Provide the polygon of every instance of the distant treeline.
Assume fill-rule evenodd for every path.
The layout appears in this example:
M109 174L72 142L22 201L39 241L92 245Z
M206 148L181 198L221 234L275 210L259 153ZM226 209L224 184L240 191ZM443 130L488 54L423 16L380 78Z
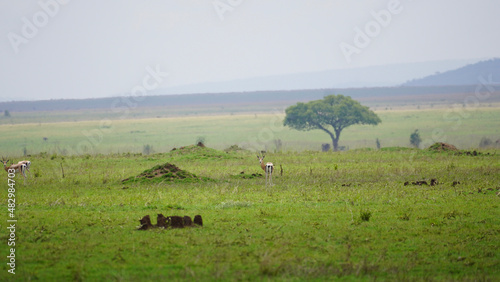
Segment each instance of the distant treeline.
M135 97L120 97L85 99L67 99L49 100L0 102L0 110L14 112L79 110L90 109L108 109L128 107L140 108L145 107L172 107L205 106L246 105L267 103L292 104L297 102L321 99L326 95L339 94L350 96L354 99L359 100L378 98L384 98L408 96L417 96L435 94L474 93L477 85L467 85L463 86L447 86L401 87L356 88L340 89L342 88L299 90L267 91L224 93L187 94L179 95L161 95L161 91L155 92L153 96Z

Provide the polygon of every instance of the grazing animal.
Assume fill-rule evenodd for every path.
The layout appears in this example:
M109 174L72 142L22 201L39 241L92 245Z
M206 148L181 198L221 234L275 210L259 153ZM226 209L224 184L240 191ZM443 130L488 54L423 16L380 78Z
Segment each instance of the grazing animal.
M26 168L26 164L13 164L9 166L7 166L9 160L4 160L2 157L2 163L3 161L5 171L8 173L10 173L9 169L10 170L14 170L14 173L22 172L21 173L26 180L26 172L25 174Z
M268 178L269 180L269 185L272 185L272 174L274 170L274 166L273 163L270 162L264 163L263 160L265 158L265 154L261 157L257 156L257 157L259 160L261 167L265 172L266 187L268 183Z
M19 161L18 164L25 164L26 166L26 171L31 174L30 170L31 162L28 160L22 160L24 161Z

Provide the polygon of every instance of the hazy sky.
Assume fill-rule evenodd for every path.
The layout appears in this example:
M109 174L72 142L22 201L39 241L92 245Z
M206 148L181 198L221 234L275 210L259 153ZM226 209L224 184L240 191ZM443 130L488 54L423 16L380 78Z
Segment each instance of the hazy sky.
M412 62L500 57L500 2L496 0L399 0L364 1L342 0L113 0L108 1L86 0L40 0L32 1L0 0L0 100L48 99L102 97L129 95L131 91L150 90L200 82L217 81L268 75Z

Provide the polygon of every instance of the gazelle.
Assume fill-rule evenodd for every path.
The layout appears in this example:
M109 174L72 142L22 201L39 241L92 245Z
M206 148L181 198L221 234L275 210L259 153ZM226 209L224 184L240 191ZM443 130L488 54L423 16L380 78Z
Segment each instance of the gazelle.
M269 185L272 185L272 174L274 170L274 166L273 163L269 162L268 161L265 165L263 161L264 157L265 159L265 155L264 155L261 157L260 158L257 154L257 157L259 160L261 167L265 172L266 187L268 183L268 178L269 180Z
M14 173L22 172L21 173L26 180L26 172L25 174L26 168L26 164L22 164L18 163L19 164L13 164L9 166L7 166L9 160L4 160L2 157L2 163L3 161L5 171L10 174L9 170L14 170Z
M32 173L30 171L31 162L28 160L22 160L24 161L19 161L18 164L25 164L26 166L26 170L28 173Z

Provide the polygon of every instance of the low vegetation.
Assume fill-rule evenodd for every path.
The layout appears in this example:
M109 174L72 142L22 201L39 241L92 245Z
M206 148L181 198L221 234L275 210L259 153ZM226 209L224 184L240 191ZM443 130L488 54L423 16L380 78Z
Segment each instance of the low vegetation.
M268 103L265 112L260 105L239 105L241 112L215 105L210 108L164 107L131 109L127 117L105 109L92 111L11 112L0 120L2 155L16 161L28 159L33 163L26 183L17 175L15 184L16 252L16 275L9 274L7 261L9 233L4 229L0 234L0 252L5 256L0 268L0 280L82 281L123 280L127 281L158 280L162 281L271 280L499 280L500 276L500 167L498 145L499 111L495 100L473 107L447 107L448 96L438 96L445 102L421 106L409 101L399 108L372 100L371 107L383 122L376 126L353 125L343 131L339 146L343 152L319 152L329 137L318 129L305 133L283 127L284 109ZM273 186L265 186L263 172L254 154L262 150L266 151L266 161L274 162ZM416 127L421 138L420 149L410 147L409 137ZM7 199L9 191L8 175L4 171L0 199ZM191 225L187 217L203 218L202 228L172 228ZM146 216L154 220L146 230L139 230ZM9 219L5 200L4 223ZM456 101L463 102L465 97L455 95Z
M113 120L102 117L102 121L92 121L33 123L17 124L18 118L14 117L15 124L0 124L0 144L5 155L34 154L43 153L65 155L140 153L147 155L162 153L194 143L199 136L203 134L207 146L221 151L236 146L228 152L244 149L255 151L302 151L306 150L319 151L325 143L331 143L330 137L321 130L311 130L306 133L283 126L285 115L282 111L272 114L230 115L218 115L214 116ZM438 109L412 110L384 110L376 112L382 121L379 125L353 125L343 130L338 146L344 150L366 148L411 147L409 137L417 127L422 144L420 148L426 148L438 141L452 144L461 149L477 148L483 138L492 139L491 146L483 148L498 148L500 116L500 107L492 108L479 108L468 111L461 109L446 110ZM69 116L65 120L73 120ZM42 114L38 118L43 119Z
M129 281L152 280L186 280L197 281L230 280L399 280L498 280L500 276L500 170L498 150L482 150L475 156L453 152L392 147L321 153L316 151L266 153L266 158L277 166L272 187L265 187L262 172L253 152L238 150L223 151L201 146L188 146L168 152L147 155L124 153L71 156L44 153L31 156L31 173L26 184L16 176L16 275L8 274L5 255L0 268L0 279L55 281L74 280L122 280ZM203 228L191 228L138 230L145 215L156 218L157 214L172 216L203 216ZM161 169L170 171L186 171L187 177L210 177L210 181L121 181L132 176L151 175ZM1 232L0 252L8 255L7 232ZM4 178L1 199L7 199L7 178L5 173ZM424 180L430 185L404 185Z

